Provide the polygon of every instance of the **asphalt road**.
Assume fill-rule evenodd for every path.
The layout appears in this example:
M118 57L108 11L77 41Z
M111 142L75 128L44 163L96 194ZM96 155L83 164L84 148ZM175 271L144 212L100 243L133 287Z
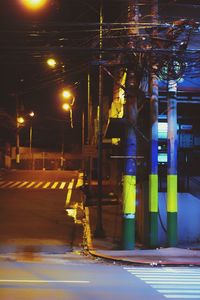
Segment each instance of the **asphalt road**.
M78 184L78 172L16 172L12 172L1 175L0 183L0 300L7 300L59 300L63 299L72 300L122 300L141 300L151 299L155 300L168 299L200 299L200 269L192 267L181 267L177 268L130 266L108 263L100 259L95 259L89 256L85 256L81 253L80 248L76 248L82 241L82 225L75 222L75 219L66 214L65 205L73 206L78 199L79 194L76 188Z
M185 268L166 268L144 267L124 266L111 264L107 264L101 261L92 260L79 254L69 253L61 257L53 255L53 258L48 256L39 259L31 260L25 260L0 259L0 300L23 300L27 299L42 300L59 300L63 299L72 300L119 300L123 299L128 300L145 300L150 299L154 300L169 299L200 299L200 269L191 267Z
M78 179L78 172L46 171L11 171L1 175L0 188L0 252L14 252L18 251L25 252L63 252L68 251L82 242L82 226L79 224L75 224L74 219L67 214L65 207L67 201L71 202L73 197L76 197L75 185Z

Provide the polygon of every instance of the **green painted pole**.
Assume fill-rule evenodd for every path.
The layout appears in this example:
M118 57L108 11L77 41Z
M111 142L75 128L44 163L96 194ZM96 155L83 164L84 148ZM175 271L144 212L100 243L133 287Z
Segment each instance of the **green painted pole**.
M169 81L168 88L168 133L167 142L168 150L167 148L168 156L168 163L167 186L167 232L168 246L172 247L176 246L178 241L177 230L177 216L178 208L177 185L177 150L178 146L177 133L177 100L176 102L177 85L175 81Z

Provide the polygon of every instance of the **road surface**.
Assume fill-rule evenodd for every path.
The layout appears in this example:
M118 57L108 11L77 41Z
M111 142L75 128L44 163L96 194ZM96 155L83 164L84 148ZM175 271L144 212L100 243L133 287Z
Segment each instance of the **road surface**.
M76 187L78 183L78 173L71 171L67 172L59 171L12 171L6 173L1 176L0 185L0 252L10 252L21 251L25 252L36 251L38 252L43 251L64 252L82 243L82 225L74 223L74 218L67 214L66 208L70 203L80 199L80 195L77 194Z
M63 299L72 300L137 300L145 300L150 299L154 300L169 299L200 299L200 269L188 267L181 268L158 268L152 267L148 268L116 265L90 259L79 254L71 253L67 253L61 257L54 255L53 257L47 256L39 257L32 259L28 258L24 260L19 258L16 260L9 258L1 258L0 263L0 300L23 300L27 299L42 300L59 300Z

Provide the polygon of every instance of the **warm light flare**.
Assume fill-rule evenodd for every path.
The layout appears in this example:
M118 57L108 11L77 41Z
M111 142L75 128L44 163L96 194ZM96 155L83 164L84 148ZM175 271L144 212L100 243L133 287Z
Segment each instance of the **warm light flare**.
M70 105L68 103L64 103L62 106L62 107L65 111L69 111L70 109Z
M34 117L35 115L35 114L32 110L29 114L30 117Z
M54 68L55 68L57 63L55 59L53 58L49 58L48 60L47 58L47 63L49 67Z
M19 124L23 124L25 122L24 118L20 116L21 117L17 117L17 121Z
M21 4L28 9L35 10L42 8L46 4L48 0L20 0Z
M67 99L71 97L71 95L70 91L66 90L63 90L62 94L63 98Z

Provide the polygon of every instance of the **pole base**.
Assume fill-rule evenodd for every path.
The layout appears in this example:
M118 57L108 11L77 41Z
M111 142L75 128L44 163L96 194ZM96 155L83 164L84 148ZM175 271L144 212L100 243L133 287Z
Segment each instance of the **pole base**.
M123 243L122 248L123 246L123 250L133 250L135 247L135 220L134 215L131 215L131 219L129 215L128 219L125 215L123 221L123 235L122 239Z
M173 247L177 246L178 241L177 230L177 213L175 212L168 212L167 215L167 229L168 245L169 247Z

